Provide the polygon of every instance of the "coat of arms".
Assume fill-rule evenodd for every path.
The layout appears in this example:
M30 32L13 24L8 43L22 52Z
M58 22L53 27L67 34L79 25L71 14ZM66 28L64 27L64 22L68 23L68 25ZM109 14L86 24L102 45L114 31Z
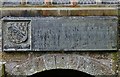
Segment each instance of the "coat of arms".
M9 22L8 24L7 22L8 28L7 27L8 31L7 30L8 34L7 32L8 36L9 41L14 43L19 44L24 42L27 41L28 37L28 22Z

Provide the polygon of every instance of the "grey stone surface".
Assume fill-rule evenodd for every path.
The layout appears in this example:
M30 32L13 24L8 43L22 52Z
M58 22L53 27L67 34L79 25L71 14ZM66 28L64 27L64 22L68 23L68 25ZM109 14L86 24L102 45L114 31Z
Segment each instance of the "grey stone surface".
M3 41L4 45L3 44L3 48L5 51L9 50L7 51L11 50L15 50L15 51L24 49L25 50L31 50L31 32L30 28L31 30L30 25L30 21L28 20L23 20L25 21L21 20L11 20L13 21L9 20L7 21L8 20L5 21L4 19L2 26L3 24L2 30L3 28L3 37L4 37Z
M70 54L69 59L68 65L69 69L77 69L79 65L79 56L77 55L71 55Z
M4 43L3 47L5 51L10 50L8 51L12 50L17 51L21 49L25 50L26 49L33 51L61 51L59 50L67 51L71 51L90 50L117 50L117 17L108 17L110 16L98 17L95 16L91 17L51 17L27 18L3 18L7 20L8 21L4 23L4 29L3 33L4 39L3 38ZM19 28L20 27L21 27L19 22L14 22L13 19L17 21L24 19L32 20L31 21L31 28L28 28L28 32L27 32L29 36L27 42L26 42L24 38L21 39L17 36L21 37L21 34L18 35L18 33L25 33L24 31ZM14 24L10 30L9 32L8 28L9 28L11 23ZM28 35L27 34L23 34L26 35ZM17 30L17 33L14 32L16 32ZM11 37L9 36L12 35ZM22 23L24 23L23 21ZM18 30L17 29L18 27ZM26 39L26 36L25 37ZM22 44L19 44L20 43ZM27 47L29 48L26 48Z
M39 57L35 58L31 60L25 62L25 63L18 65L17 65L13 68L11 72L12 72L11 75L32 75L32 74L46 70L46 69L43 57Z
M12 73L13 69L17 66L17 63L16 62L12 62L10 63L6 63L5 66L6 66L5 69L7 72Z
M69 60L69 56L68 56L64 54L58 54L60 55L56 55L56 67L59 69L68 69L69 68L68 64Z
M55 62L55 56L53 55L49 55L51 54L43 56L45 65L45 67L47 70L52 69L56 69L56 62L55 64L56 60Z
M93 75L113 75L116 73L111 69L113 68L108 66L110 65L106 65L102 63L102 62L87 56L83 56L76 54L46 54L44 55L43 55L39 57L34 58L25 62L25 63L20 64L20 63L13 68L11 74L14 75L31 75L36 73L39 72L47 70L56 69L71 69L80 71Z
M85 72L90 73L92 74L90 75L101 75L101 74L105 75L109 75L112 73L110 72L114 72L112 70L108 68L109 67L105 65L94 59L92 60L91 58L85 57L81 56L83 57L79 57L80 59L79 60L79 64L78 69ZM107 68L104 68L105 67ZM99 69L99 70L98 71L98 69ZM108 70L110 71L107 71Z
M66 51L73 50L116 50L117 48L117 39L116 41L117 33L117 20L113 18L105 17L99 17L101 18L95 17L55 17L51 18L43 18L35 20L33 20L33 22L37 22L32 27L32 37L34 38L31 40L35 42L32 42L32 46L33 50L38 50L36 51L42 50L40 51L45 50L47 51L52 50L62 50Z

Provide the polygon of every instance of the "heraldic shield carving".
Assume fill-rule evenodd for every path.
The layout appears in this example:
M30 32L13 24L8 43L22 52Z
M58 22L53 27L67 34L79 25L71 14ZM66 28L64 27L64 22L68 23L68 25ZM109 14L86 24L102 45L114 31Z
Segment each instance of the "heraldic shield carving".
M8 27L8 38L11 42L19 44L24 42L27 41L28 35L28 25L27 27L28 23L29 22L20 22L18 23L7 23Z
M4 21L4 27L3 25L4 31L3 32L4 36L3 41L4 39L4 48L3 46L4 50L12 50L10 49L14 50L15 49L20 50L25 49L23 50L28 49L26 50L30 49L30 39L31 41L30 36L30 21L26 20L23 21L19 20L9 20L11 21L8 20L6 21Z

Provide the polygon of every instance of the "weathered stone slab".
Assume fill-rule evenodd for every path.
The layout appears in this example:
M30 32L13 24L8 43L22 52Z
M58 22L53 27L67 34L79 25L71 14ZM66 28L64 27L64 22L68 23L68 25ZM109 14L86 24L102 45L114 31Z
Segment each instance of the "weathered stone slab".
M61 51L61 50L65 51L69 51L94 50L117 50L117 17L109 17L105 16L107 17L48 17L30 18L10 18L6 21L4 18L3 31L3 50L6 51L14 51L24 50L29 51L27 50L34 51ZM28 19L27 21L23 20L21 19ZM17 19L16 21L14 20Z
M66 51L82 50L116 50L117 48L117 20L112 18L103 17L97 18L99 17L52 17L47 18L42 18L35 20L32 21L37 23L33 24L32 25L32 41L35 41L33 42L32 43L32 47L34 51L40 51L38 50L44 51L42 50L50 51L55 50L57 51L62 50Z
M30 37L31 39L30 21L28 20L5 20L3 23L4 27L3 25L4 32L3 30L3 39L4 37L3 42L4 43L3 47L5 51L10 50L16 50L14 51L21 50L30 50L31 49L31 45L30 41L31 43Z

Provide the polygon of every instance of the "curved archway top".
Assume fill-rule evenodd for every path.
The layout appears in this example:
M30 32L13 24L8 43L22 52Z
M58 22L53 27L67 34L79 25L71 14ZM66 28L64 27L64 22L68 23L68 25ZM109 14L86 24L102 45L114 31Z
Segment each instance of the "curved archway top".
M74 54L70 55L66 54L46 54L44 55L43 55L39 57L37 57L33 59L29 60L24 63L22 63L22 64L15 67L11 72L13 75L32 75L38 72L41 72L46 70L57 69L71 69L76 70L87 73L87 74L94 75L110 75L114 74L114 73L109 66L106 65L97 60L86 56L81 56L76 54L72 55Z

